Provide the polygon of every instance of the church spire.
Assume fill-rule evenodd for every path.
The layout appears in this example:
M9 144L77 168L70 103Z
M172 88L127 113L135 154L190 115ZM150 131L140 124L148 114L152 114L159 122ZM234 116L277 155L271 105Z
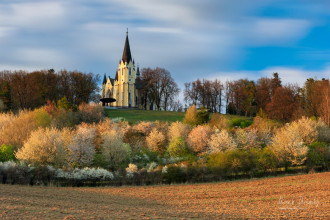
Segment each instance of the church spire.
M128 37L128 28L126 34L126 38L123 54L122 59L123 61L128 63L132 60L130 48Z
M136 76L139 77L140 77L140 74L139 65L137 65L137 69Z
M101 84L106 84L106 74L104 74L104 75L103 83Z

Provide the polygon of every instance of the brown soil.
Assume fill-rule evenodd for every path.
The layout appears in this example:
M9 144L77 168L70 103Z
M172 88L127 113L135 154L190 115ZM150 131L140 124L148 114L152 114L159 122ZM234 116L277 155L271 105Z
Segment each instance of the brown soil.
M258 179L239 181L199 184L159 186L83 188L50 187L37 187L13 185L0 185L0 219L158 219L185 219L196 218L200 219L257 218L267 219L271 218L280 219L285 218L330 219L330 172L304 175Z

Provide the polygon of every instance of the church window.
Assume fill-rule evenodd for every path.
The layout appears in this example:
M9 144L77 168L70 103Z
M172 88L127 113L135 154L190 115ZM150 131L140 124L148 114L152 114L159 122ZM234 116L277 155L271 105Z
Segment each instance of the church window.
M133 75L131 73L131 67L129 67L129 75Z

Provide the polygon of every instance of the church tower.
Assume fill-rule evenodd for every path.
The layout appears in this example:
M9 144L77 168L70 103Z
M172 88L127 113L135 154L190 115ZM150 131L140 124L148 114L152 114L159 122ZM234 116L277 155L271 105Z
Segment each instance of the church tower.
M113 93L115 97L116 101L113 106L122 107L136 107L136 92L135 79L136 75L134 59L133 61L132 57L129 43L128 34L128 30L126 33L126 38L123 53L122 58L119 62L118 70L115 77L114 84Z

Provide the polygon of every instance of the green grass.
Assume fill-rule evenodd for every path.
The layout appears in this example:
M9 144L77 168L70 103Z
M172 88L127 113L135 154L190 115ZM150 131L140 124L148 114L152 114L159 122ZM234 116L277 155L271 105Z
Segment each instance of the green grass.
M182 121L184 117L185 113L183 112L158 111L140 110L136 110L116 109L105 109L106 116L112 118L122 117L130 123L136 123L139 121L157 121L155 120L173 122L178 121Z
M186 112L182 112L160 111L138 110L122 109L105 109L106 116L110 118L116 118L121 117L128 121L129 123L134 124L140 121L167 121L169 122L182 121L184 117L185 113ZM240 119L247 121L251 121L254 119L253 118L235 115L226 115L226 117L230 120L239 118Z

